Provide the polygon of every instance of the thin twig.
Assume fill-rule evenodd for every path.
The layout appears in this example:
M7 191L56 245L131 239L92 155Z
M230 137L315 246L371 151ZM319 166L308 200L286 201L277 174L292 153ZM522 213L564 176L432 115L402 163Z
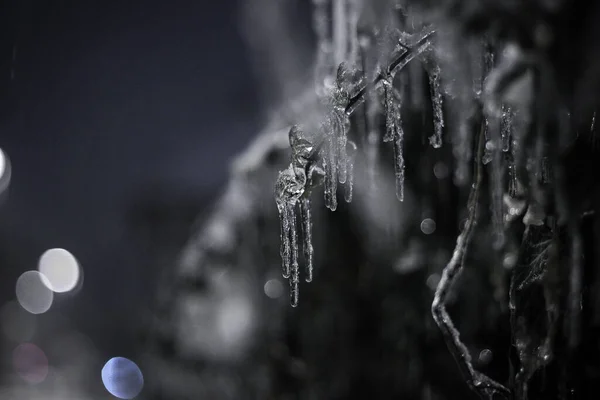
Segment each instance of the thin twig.
M451 259L442 272L442 276L436 290L432 306L432 314L435 321L442 333L448 347L455 359L469 387L476 392L483 398L490 398L495 393L509 399L510 392L506 387L474 369L469 351L460 339L460 334L454 325L446 309L446 303L451 287L463 269L466 257L466 252L471 240L477 218L480 189L483 178L482 158L485 140L484 135L484 124L482 124L477 143L477 154L475 164L475 181L472 187L468 202L469 215L463 230L458 236L455 248Z

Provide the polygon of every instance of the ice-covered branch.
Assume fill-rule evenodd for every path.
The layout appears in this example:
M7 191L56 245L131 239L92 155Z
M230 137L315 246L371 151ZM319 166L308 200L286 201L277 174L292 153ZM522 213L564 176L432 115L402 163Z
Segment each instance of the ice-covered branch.
M411 47L404 44L386 67L381 69L372 82L368 83L362 70L344 62L339 65L335 86L329 94L328 101L330 112L317 128L317 132L309 132L305 126L296 125L290 129L289 138L292 151L292 161L288 168L280 172L275 189L276 200L281 222L281 253L284 277L290 278L292 305L297 305L298 297L298 272L296 220L296 206L299 201L302 217L304 254L307 262L307 281L312 281L312 248L310 228L311 223L308 197L312 188L318 183L324 183L325 205L333 212L337 207L337 189L338 183L346 185L344 198L348 202L352 201L353 181L353 162L356 145L348 137L351 116L365 100L366 91L383 92L386 117L386 136L382 139L393 143L397 198L402 201L404 197L404 182L403 133L400 109L400 98L393 86L393 79L396 73L429 48L431 44L430 40L436 31L428 27L421 32L410 37ZM439 91L439 82L436 77L433 82L434 106L438 121L435 136L441 146L441 95Z

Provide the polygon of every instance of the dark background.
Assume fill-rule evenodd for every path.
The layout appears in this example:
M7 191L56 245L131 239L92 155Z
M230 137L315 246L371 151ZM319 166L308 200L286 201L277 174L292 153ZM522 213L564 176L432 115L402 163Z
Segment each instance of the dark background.
M48 317L58 313L69 318L74 326L91 339L104 358L131 355L144 313L150 312L158 271L147 238L142 237L148 226L154 224L154 243L176 232L183 241L196 213L200 213L226 180L228 161L248 143L260 126L262 105L257 93L257 82L248 61L249 53L239 26L239 10L237 1L83 0L9 0L0 2L0 145L12 162L12 178L9 195L0 210L0 300L4 303L14 298L14 285L19 274L37 267L36 260L46 248L65 247L79 259L84 275L83 287L76 295L57 297ZM175 209L179 222L166 231L164 222Z

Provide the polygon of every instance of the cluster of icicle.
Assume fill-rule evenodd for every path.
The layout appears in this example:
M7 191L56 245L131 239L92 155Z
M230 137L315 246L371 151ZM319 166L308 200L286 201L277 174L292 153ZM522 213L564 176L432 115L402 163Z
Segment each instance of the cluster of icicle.
M291 305L297 307L299 291L299 245L296 209L300 211L304 261L306 266L306 282L313 281L313 252L311 228L310 193L315 186L323 183L325 205L332 211L336 210L338 202L338 184L344 185L344 200L351 203L353 192L354 158L358 147L348 137L350 126L350 118L359 107L374 98L385 115L386 133L378 139L393 144L397 199L403 202L405 173L403 150L404 135L401 114L401 96L393 85L395 74L416 58L420 59L428 68L434 118L434 133L430 140L431 145L437 148L442 146L442 134L444 123L439 68L433 59L431 41L435 32L428 27L415 34L396 32L398 39L389 64L378 67L371 79L354 63L342 62L338 65L334 83L323 91L323 99L328 111L321 124L316 129L297 124L290 129L289 138L292 154L292 160L288 168L280 172L275 189L276 201L281 221L281 253L284 277L289 278ZM376 114L368 113L370 127L377 127ZM378 146L378 141L369 140L370 146ZM358 45L349 47L356 49Z

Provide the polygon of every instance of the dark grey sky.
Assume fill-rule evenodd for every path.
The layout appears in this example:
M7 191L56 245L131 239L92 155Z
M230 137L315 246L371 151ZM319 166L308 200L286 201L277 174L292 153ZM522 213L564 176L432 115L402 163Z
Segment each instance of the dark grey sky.
M89 332L123 318L128 308L119 308L119 303L137 298L144 290L133 279L142 272L139 265L131 265L124 234L123 215L132 198L150 186L187 194L209 192L225 180L229 158L243 148L257 131L259 108L254 79L247 60L247 50L239 32L236 1L158 0L5 0L0 3L0 146L12 160L13 172L9 201L5 203L0 227L7 235L25 237L40 248L63 247L72 251L80 260L85 270L85 287L76 300L79 314L94 315L81 323ZM34 269L36 265L9 265L1 268L21 271Z

